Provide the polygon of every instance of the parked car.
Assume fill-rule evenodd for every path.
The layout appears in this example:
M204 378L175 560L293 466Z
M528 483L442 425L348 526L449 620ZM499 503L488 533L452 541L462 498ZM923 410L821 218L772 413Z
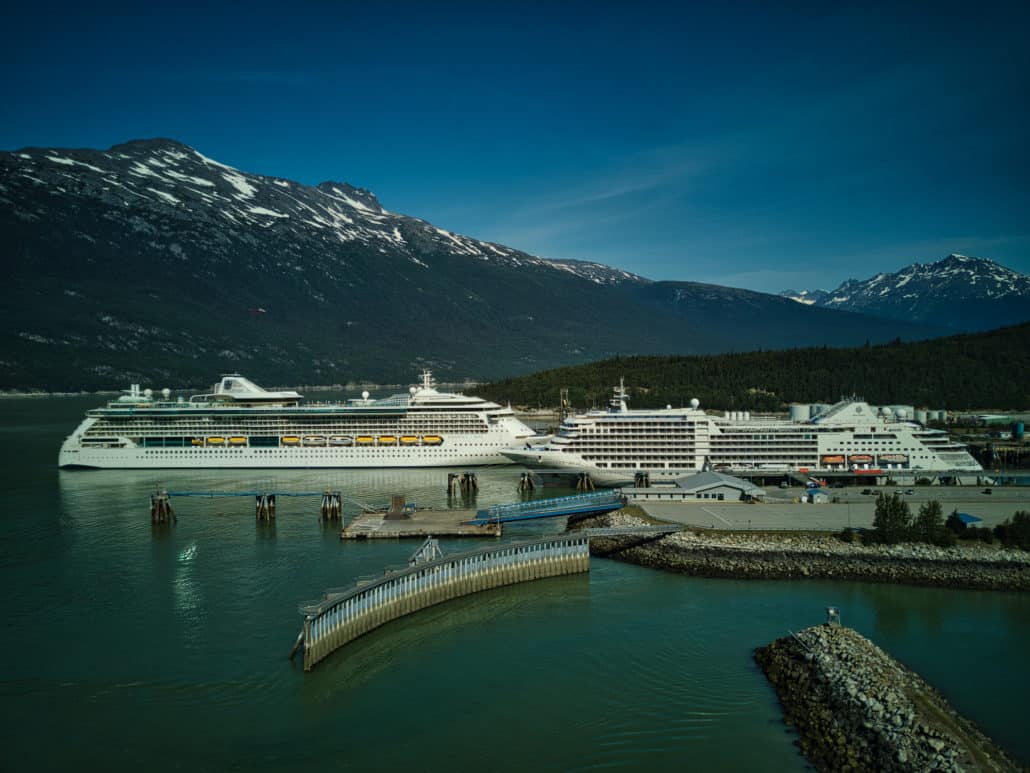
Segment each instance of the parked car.
M915 493L914 489L906 489L904 492L905 495L914 495Z
M783 481L779 484L779 488L784 489L785 489L789 488L789 484L785 481Z
M988 495L992 494L992 489L988 488L986 488L980 493Z
M862 490L861 494L864 495L870 495L874 493L872 489L867 488Z

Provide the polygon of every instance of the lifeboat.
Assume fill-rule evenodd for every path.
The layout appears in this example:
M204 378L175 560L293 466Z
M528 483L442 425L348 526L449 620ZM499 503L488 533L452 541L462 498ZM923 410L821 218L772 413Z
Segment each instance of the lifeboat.
M232 445L238 446L246 444L246 437L240 436L233 436L228 439L229 444Z
M401 436L400 441L401 445L407 445L405 446L416 445L418 442L418 436Z
M348 436L332 436L329 441L331 446L348 446L352 445L354 441L352 437Z
M880 463L902 464L907 464L909 461L909 456L905 454L895 453L886 453L882 454L879 454L878 458Z
M194 446L203 446L204 444L204 440L200 438L192 438L191 443Z
M443 438L439 436L433 435L427 435L422 437L422 441L423 445L428 445L432 446L441 445L443 442Z
M208 437L207 436L206 441L207 445L213 445L217 446L224 445L225 442L225 438L216 436Z
M374 442L374 438L371 436L357 436L355 439L355 445L372 445Z
M849 462L853 464L869 464L873 462L875 458L871 455L865 454L854 454L849 456Z
M382 446L389 445L397 445L397 437L390 435L378 436L378 445Z
M281 439L281 444L283 445L292 446L300 444L300 438L296 436L282 436Z
M304 436L302 443L305 446L326 446L326 438L322 436Z

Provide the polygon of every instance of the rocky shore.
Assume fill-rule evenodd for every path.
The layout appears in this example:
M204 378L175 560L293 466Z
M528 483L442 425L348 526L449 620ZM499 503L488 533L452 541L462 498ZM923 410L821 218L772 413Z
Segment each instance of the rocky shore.
M820 771L876 770L881 771L1014 771L1020 768L971 723L958 715L931 686L855 631L835 625L821 625L775 641L756 650L754 657L777 692L785 712L785 722L797 729L799 746L808 760Z
M942 548L920 544L869 546L843 542L830 535L807 536L759 532L725 534L694 531L685 531L642 543L639 538L625 537L591 540L591 553L645 566L699 576L754 579L826 578L988 590L1030 591L1030 553L979 545ZM570 522L569 529L618 526L645 525L644 519L622 511Z

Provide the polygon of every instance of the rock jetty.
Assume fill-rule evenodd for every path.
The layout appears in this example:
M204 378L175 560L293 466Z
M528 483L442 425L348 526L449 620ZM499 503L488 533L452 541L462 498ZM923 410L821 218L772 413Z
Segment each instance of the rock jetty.
M824 578L987 590L1030 591L1030 553L978 545L943 548L921 544L905 544L889 546L865 546L841 541L830 535L816 536L753 532L732 534L685 531L645 542L633 536L591 540L591 553L645 566L699 576L753 579ZM621 511L570 522L569 529L637 525L648 523L641 518Z
M1020 768L974 725L956 713L931 686L855 631L835 624L812 627L757 649L754 657L777 692L784 709L785 723L797 729L799 746L808 760L820 771L1014 771Z

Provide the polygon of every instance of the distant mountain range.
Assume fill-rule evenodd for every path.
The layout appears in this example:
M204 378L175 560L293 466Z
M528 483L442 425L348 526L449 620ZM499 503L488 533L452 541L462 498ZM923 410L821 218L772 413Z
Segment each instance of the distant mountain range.
M411 382L420 367L431 366L441 379L490 379L624 354L688 354L930 338L943 333L943 325L881 319L831 308L807 307L773 295L691 282L656 282L597 263L547 260L501 245L450 232L418 218L390 212L367 190L336 181L307 186L286 179L240 172L171 139L132 141L103 151L32 148L0 153L0 240L4 253L6 303L0 305L0 388L64 390L122 387L135 380L157 387L205 386L223 372L238 371L266 384L323 384L371 381Z
M786 290L781 295L807 305L853 311L888 318L922 322L965 331L985 330L1030 320L1030 277L1007 268L989 259L954 254L929 264L914 263L894 273L881 273L867 280L848 279L833 291L815 290Z

